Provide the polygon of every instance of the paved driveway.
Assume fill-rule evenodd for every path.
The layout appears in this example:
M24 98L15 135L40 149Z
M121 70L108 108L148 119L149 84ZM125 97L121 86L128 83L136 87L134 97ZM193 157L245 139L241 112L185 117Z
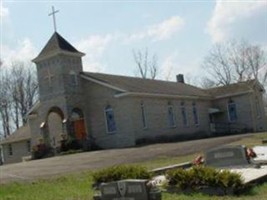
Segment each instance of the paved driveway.
M75 154L63 156L59 156L40 160L0 166L0 184L16 181L22 181L33 180L35 179L75 172L98 169L116 164L131 163L136 162L147 161L164 156L178 156L190 154L202 151L214 147L236 141L242 138L250 136L249 133L245 135L239 135L223 137L212 138L190 141L148 145L146 146L130 148L105 150Z

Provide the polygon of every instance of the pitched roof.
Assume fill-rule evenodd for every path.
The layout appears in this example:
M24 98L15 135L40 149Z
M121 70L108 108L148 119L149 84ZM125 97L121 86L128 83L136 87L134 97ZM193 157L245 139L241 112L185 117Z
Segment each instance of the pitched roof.
M30 129L28 125L24 125L26 126L21 127L18 129L12 134L6 138L4 140L0 141L0 144L6 144L10 143L17 142L25 140L29 140L31 138Z
M186 84L182 83L166 81L147 79L140 78L134 77L123 76L113 75L98 73L85 72L81 72L81 75L83 75L88 78L98 81L101 83L107 84L125 91L127 92L138 93L142 93L160 95L177 95L182 96L203 97L210 97L210 96L207 92L202 89Z
M207 89L207 93L208 92L213 96L215 97L220 96L224 96L238 94L243 94L251 91L258 82L255 80L247 80L249 81L240 82L224 86L217 87L209 89Z
M44 57L53 53L61 50L62 51L73 53L84 54L80 52L74 47L58 33L56 31L51 37L45 46L41 51L37 57L34 60L41 57Z

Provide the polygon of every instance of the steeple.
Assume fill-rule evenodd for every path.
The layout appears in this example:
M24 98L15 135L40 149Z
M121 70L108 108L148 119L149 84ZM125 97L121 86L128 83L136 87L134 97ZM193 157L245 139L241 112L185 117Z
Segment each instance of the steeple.
M37 57L33 59L33 62L37 62L48 58L59 54L64 54L76 56L81 57L85 55L84 53L80 52L74 47L66 40L59 34L56 32L54 32L54 33L45 46L41 51Z

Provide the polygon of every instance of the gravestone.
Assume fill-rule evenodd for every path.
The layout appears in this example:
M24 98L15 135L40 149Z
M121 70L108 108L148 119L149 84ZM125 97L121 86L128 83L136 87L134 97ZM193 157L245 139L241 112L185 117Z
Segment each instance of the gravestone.
M205 165L213 167L231 168L234 167L246 167L250 165L249 161L246 155L246 150L244 146L225 146L227 147L222 147L210 150L205 153Z
M129 179L127 180L122 180L114 182L104 183L103 182L100 186L100 196L98 197L94 197L94 199L105 200L161 200L161 191L157 188L149 186L148 185L148 180L141 180Z
M254 159L253 157L253 162L256 163L263 164L267 164L267 146L256 146L252 148L254 149L252 150L256 153L256 157Z

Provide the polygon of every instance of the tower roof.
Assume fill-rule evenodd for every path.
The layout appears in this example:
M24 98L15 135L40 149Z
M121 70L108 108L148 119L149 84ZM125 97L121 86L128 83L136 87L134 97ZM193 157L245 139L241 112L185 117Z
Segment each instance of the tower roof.
M48 57L57 53L62 52L66 52L82 56L85 54L81 52L80 52L74 47L58 33L56 31L51 37L45 46L41 51L39 54L33 61L36 61L46 57Z

